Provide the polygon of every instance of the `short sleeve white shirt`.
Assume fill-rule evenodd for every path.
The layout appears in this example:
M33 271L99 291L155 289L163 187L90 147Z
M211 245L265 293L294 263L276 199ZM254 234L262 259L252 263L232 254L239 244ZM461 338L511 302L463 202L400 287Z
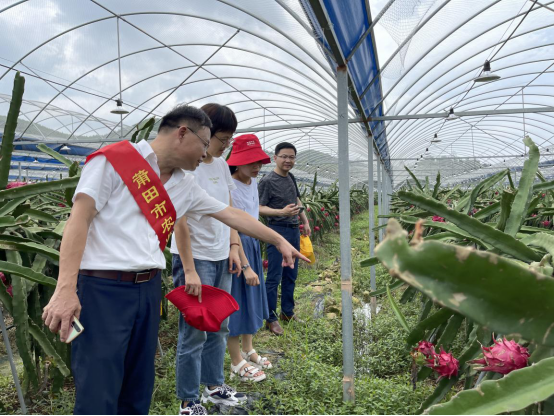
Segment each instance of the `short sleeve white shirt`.
M245 184L233 178L233 180L237 188L231 192L233 206L246 212L258 220L259 216L259 198L257 182L256 178L253 177L250 184Z
M194 259L216 261L227 259L229 257L230 237L230 228L216 219L206 216L202 216L199 220L187 217L187 222L190 232L192 254ZM223 158L213 158L211 164L201 163L196 170L192 172L198 185L211 196L227 206L229 205L229 198L230 192L236 188L227 164ZM174 235L171 247L171 253L175 254L179 254Z
M166 265L165 257L160 249L157 236L119 175L103 155L99 155L86 164L82 172L75 194L85 193L94 199L97 213L92 222L88 232L86 245L81 263L80 269L136 271L154 268L165 269ZM218 212L226 208L226 205L208 195L195 181L193 176L180 169L176 169L164 186L176 210L177 218L185 215L198 221L202 216ZM148 142L142 141L133 145L151 166L159 177L160 173L155 153Z

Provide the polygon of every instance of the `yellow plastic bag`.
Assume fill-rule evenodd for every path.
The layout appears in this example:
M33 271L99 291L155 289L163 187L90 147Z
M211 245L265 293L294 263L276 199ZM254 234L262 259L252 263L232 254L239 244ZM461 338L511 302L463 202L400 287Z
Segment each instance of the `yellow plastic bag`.
M312 243L309 237L301 234L300 239L300 250L301 254L305 256L310 260L312 264L316 261L313 249Z

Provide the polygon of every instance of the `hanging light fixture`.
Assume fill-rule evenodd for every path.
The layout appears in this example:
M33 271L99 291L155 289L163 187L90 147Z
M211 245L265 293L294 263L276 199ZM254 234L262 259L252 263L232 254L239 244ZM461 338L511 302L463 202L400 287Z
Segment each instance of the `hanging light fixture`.
M434 137L431 141L431 143L437 143L442 141L442 140L438 138L438 134L436 133L435 132Z
M39 163L37 158L35 157L34 161L32 162L35 163Z
M474 82L484 82L495 81L501 78L498 74L492 72L491 69L490 63L487 59L484 64L482 72L478 77L474 79Z
M117 99L115 100L116 104L116 107L112 108L110 111L110 113L114 114L118 114L122 115L124 114L128 114L129 112L123 105L123 103L121 99Z
M306 167L309 167L309 163L307 161L306 163Z
M453 108L451 107L449 111L449 113L447 117L446 116L446 121L450 121L455 120L459 118L454 112Z
M69 151L70 149L70 147L66 145L65 145L63 146L62 146L60 150Z

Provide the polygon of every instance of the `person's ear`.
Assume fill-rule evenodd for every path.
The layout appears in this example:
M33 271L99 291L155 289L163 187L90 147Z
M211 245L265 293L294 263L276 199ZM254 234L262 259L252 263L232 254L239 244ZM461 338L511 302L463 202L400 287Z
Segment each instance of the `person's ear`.
M183 140L185 135L187 131L187 127L185 126L180 126L178 130L178 136L180 141L182 141Z

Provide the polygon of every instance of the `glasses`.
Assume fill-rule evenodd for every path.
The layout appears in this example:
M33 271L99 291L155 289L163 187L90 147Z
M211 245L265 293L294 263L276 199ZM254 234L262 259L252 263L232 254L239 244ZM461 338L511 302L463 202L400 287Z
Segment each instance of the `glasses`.
M171 125L170 127L178 128L183 127L184 127L195 135L204 145L204 151L207 151L208 147L209 147L210 141L207 142L203 139L191 128L185 125Z
M284 160L288 160L287 159L292 161L296 160L296 156L282 155L279 155L275 157L278 157Z
M185 127L197 137L204 145L204 151L208 151L207 150L210 144L210 141L207 142L198 135L194 130L187 126L183 126ZM180 125L179 127L181 127Z
M220 141L223 145L227 146L228 145L232 145L234 142L234 138L232 138L222 139L215 134L213 136Z

